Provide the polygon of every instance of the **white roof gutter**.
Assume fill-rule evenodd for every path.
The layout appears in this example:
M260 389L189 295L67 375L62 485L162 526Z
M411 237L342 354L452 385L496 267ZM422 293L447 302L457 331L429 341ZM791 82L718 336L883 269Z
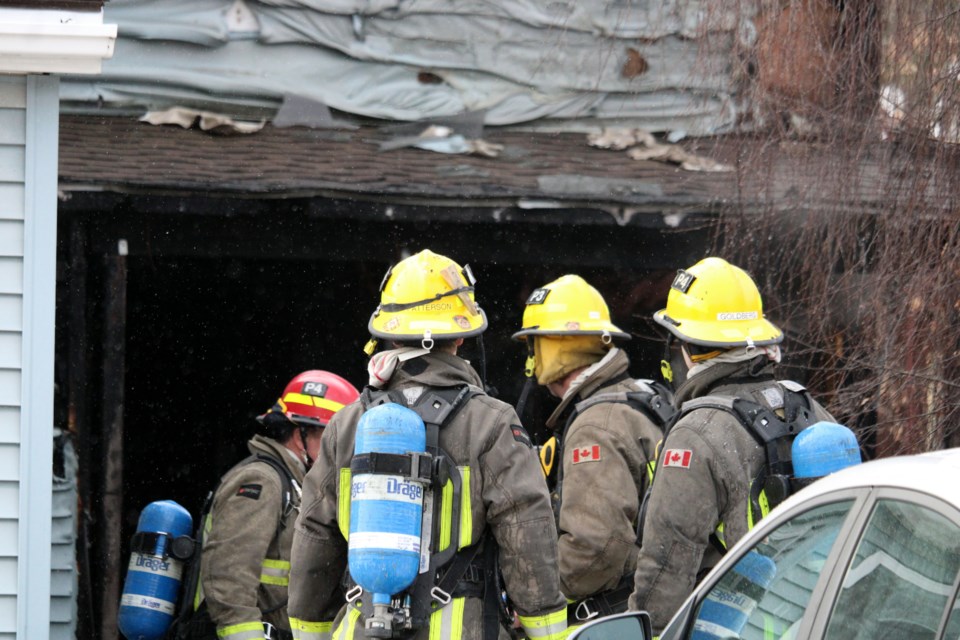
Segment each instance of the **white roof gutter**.
M103 24L103 11L79 11L24 9L0 9L0 74L100 74L103 60L112 57L117 34L117 24Z

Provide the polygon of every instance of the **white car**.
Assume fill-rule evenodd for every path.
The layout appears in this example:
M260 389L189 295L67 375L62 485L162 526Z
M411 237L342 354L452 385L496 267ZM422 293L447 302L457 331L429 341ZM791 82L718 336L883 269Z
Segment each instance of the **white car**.
M761 640L960 639L960 448L918 455L888 458L861 464L822 478L784 502L735 545L697 587L660 635L660 640ZM571 636L571 640L650 640L649 621L644 613L627 613L592 622Z

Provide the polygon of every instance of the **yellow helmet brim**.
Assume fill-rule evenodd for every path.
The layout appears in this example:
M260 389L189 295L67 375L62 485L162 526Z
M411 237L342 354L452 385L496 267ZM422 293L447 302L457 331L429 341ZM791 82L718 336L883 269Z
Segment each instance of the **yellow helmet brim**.
M654 313L653 319L659 324L667 329L680 340L701 346L727 348L752 345L758 346L782 343L783 337L781 330L763 317L744 319L728 319L709 322L692 320L679 321L666 315L666 308Z
M484 332L489 325L485 312L477 307L477 314L472 315L461 309L453 309L448 315L433 312L420 315L409 311L394 313L385 312L378 310L373 313L368 324L369 333L378 338L399 341L421 340L426 334L435 340L439 340L474 337Z

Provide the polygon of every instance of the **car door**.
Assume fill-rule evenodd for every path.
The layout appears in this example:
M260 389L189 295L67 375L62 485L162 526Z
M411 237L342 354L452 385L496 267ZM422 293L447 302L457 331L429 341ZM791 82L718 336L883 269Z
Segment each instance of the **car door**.
M662 640L758 640L916 638L920 640L945 638L960 639L960 606L957 602L960 579L960 510L925 493L888 488L862 489L819 496L817 500L798 505L757 528L709 575L662 634Z

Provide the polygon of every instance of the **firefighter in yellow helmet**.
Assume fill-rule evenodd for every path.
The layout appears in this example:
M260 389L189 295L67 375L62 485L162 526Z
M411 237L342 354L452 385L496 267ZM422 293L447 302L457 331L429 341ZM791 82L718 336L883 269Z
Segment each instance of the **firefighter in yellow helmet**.
M329 425L314 471L307 476L304 488L304 508L297 523L293 548L289 609L294 637L303 640L353 640L365 637L366 630L381 637L411 637L434 640L493 640L501 631L499 612L501 590L493 563L499 563L504 589L528 638L536 640L559 640L566 635L566 612L556 568L556 534L548 492L531 442L512 407L487 395L479 374L456 353L465 338L477 336L487 328L487 318L474 297L474 279L469 271L447 257L425 250L397 263L383 280L380 303L369 320L369 331L383 349L372 354L368 367L369 381L359 401L342 410ZM368 409L385 402L395 402L419 413L427 427L427 450L451 470L449 477L431 478L434 505L429 514L429 558L423 558L424 570L411 586L395 596L386 632L366 592L350 585L345 606L335 600L336 587L347 567L352 464L358 424Z
M554 481L552 494L559 532L558 552L561 588L569 603L568 624L579 624L599 616L625 611L632 587L637 552L636 527L642 499L648 485L656 445L662 435L660 422L672 413L665 388L629 376L629 357L613 343L630 337L611 322L607 305L599 292L578 275L566 275L533 291L526 302L522 328L513 338L526 341L533 361L526 369L561 402L546 422L555 435L541 452L545 471Z
M659 633L691 592L699 578L762 517L776 497L766 493L775 486L767 483L768 451L753 432L755 427L739 415L755 415L772 423L806 426L820 420L835 421L798 383L776 380L773 371L781 358L782 331L764 317L761 295L748 273L718 257L708 257L688 269L679 269L668 294L666 308L654 313L654 320L669 331L670 339L679 339L686 375L674 394L679 417L665 436L645 514L641 544L629 609L649 611L655 633Z

